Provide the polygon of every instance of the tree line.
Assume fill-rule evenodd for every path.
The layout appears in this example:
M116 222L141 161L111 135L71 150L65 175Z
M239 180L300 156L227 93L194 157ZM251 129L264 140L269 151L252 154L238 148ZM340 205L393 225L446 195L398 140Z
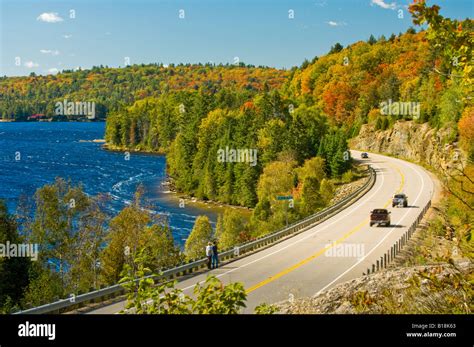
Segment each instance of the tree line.
M135 65L122 68L96 67L86 70L65 70L55 75L36 76L34 73L27 77L0 77L0 118L4 119L24 121L32 114L44 114L49 117L55 116L55 102L62 102L66 99L73 102L95 102L97 119L105 119L108 113L117 110L138 100L154 96L158 96L169 91L178 90L195 90L202 86L213 90L217 90L224 87L230 87L250 91L262 90L264 80L274 89L282 84L287 74L285 70L263 67L257 67L241 63L237 65L194 64L165 66L161 64Z

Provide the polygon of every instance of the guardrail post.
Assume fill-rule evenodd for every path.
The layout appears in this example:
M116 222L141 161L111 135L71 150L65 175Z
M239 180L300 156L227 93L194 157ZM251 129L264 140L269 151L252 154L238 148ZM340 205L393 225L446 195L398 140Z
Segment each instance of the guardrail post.
M378 272L379 270L379 260L377 260L376 263L376 268Z
M372 264L372 273L376 272L375 271L375 264Z
M384 256L384 263L386 269L387 266L387 253L385 253Z

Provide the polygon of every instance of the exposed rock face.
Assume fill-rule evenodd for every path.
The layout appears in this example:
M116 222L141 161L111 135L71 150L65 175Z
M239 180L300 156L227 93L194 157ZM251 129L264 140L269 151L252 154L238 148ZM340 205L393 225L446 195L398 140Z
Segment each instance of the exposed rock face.
M350 147L354 149L384 153L403 158L419 163L424 163L434 168L443 168L456 166L465 161L465 156L458 148L456 143L449 143L449 141L452 129L445 129L437 130L430 127L427 123L423 124L418 124L411 121L399 121L394 124L393 128L383 131L375 131L374 125L363 125L358 136L350 141Z

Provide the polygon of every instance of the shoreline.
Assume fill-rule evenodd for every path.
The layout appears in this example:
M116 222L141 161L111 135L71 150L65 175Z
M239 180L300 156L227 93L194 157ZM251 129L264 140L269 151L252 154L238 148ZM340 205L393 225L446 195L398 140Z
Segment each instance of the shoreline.
M168 200L174 200L177 204L182 199L185 204L190 204L200 208L214 208L222 210L229 208L238 210L245 214L251 214L254 209L249 207L227 204L212 200L202 200L182 192L177 191L173 183L173 178L167 175L165 179L160 183L162 196L168 196ZM368 176L363 175L355 180L350 182L340 184L336 187L335 196L330 200L334 203L341 199L351 191L364 183ZM131 149L124 147L111 145L104 143L101 147L105 150L113 152L124 152L135 153L154 156L162 156L166 157L166 153L162 152ZM356 166L360 167L362 163L357 163ZM167 187L166 191L162 188Z
M108 144L104 139L104 143L101 146L102 149L107 151L114 152L119 152L123 153L126 152L154 156L166 156L166 152L153 151L141 150L133 149L125 147L112 145Z
M174 180L168 176L161 184L162 187L168 187L168 190L166 192L162 192L162 195L169 196L169 200L175 200L178 204L182 198L185 205L190 204L199 208L216 209L222 210L223 213L225 209L231 208L232 209L238 210L245 214L251 214L254 209L247 207L227 204L216 201L210 200L203 200L193 197L182 192L178 192L174 187L172 181Z
M173 178L167 175L165 179L160 184L161 188L168 187L167 191L162 190L161 195L164 196L168 196L168 200L174 200L177 204L182 199L185 204L190 204L202 209L206 208L208 209L212 208L221 209L222 214L226 208L236 209L243 212L245 214L250 214L254 209L242 206L240 206L227 204L211 200L202 200L182 192L177 191L173 183ZM131 149L126 147L111 145L105 142L101 147L103 150L122 153L125 152L154 156L159 156L166 157L166 153L164 152L141 150Z

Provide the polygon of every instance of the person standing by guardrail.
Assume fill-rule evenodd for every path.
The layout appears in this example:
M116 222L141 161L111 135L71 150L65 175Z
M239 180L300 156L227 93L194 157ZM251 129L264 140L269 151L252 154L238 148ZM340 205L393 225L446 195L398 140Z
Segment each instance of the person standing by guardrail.
M212 245L212 267L213 269L218 267L218 252L217 243L215 240Z
M212 261L213 251L213 247L211 242L208 242L208 246L207 244L206 249L207 265L208 269L211 269Z

